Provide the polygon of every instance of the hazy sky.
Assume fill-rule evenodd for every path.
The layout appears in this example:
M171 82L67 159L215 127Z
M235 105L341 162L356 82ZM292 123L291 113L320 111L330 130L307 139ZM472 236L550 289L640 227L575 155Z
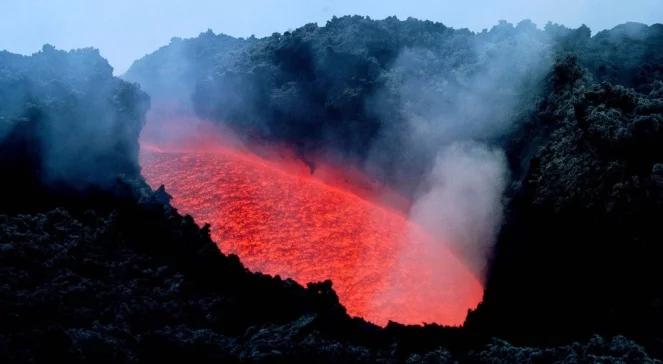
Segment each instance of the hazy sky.
M498 1L476 0L411 0L407 1L385 0L198 0L0 0L0 50L4 49L17 53L30 54L40 49L45 42L63 49L96 46L115 68L116 73L123 73L133 61L167 43L172 36L190 37L208 29L236 36L263 36L292 29L311 22L323 24L334 15L360 14L380 19L393 14L403 19L409 16L437 21L453 27L465 27L477 31L491 27L501 18L513 22L528 18L542 27L548 20L576 28L585 22L593 31L605 29L626 21L636 21L649 24L663 21L663 0L502 0Z

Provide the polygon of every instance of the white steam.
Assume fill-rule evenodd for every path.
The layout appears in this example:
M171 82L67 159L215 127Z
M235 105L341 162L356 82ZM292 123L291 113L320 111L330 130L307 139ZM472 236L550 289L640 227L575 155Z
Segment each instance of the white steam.
M435 160L433 168L425 181L426 187L416 199L411 209L410 216L412 221L422 226L437 238L449 244L452 251L462 256L474 272L483 272L485 268L485 258L489 253L502 217L502 204L501 197L506 186L508 174L505 157L502 151L477 143L466 143L460 142L449 145L439 152Z
M415 199L409 217L434 235L436 241L445 243L481 280L485 275L486 264L502 220L503 194L508 183L509 171L504 152L498 147L500 138L515 128L515 122L532 107L542 79L553 63L553 42L547 34L528 21L524 21L515 26L502 22L489 32L477 34L470 44L455 44L441 52L425 49L403 49L392 66L383 89L378 92L371 105L385 122L382 138L375 143L368 163L381 163L386 156L394 156L389 151L398 148L393 164L399 166L417 165L418 173L413 175L408 169L399 168L406 173L395 176L396 182L410 190ZM386 111L395 99L398 104L399 115L395 116ZM456 55L449 56L450 50L462 55L464 62L455 65Z

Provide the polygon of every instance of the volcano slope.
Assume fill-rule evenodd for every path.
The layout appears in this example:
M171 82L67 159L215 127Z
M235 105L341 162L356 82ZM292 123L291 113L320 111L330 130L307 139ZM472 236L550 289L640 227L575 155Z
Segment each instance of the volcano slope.
M113 78L110 66L93 50L62 52L49 47L30 57L2 53L0 71L3 101L1 117L14 127L22 127L22 139L13 131L1 140L3 180L5 196L19 197L10 204L4 198L0 218L0 358L1 362L153 362L157 361L330 363L419 362L447 363L460 358L480 362L512 361L529 357L544 358L550 362L573 356L584 359L651 361L642 347L622 337L606 340L596 337L586 344L543 349L516 348L501 340L483 346L484 339L460 329L435 326L409 327L392 324L383 329L347 316L329 281L301 287L296 282L248 272L235 256L222 255L210 238L208 227L199 228L190 217L182 217L169 204L169 197L162 188L152 192L132 168L94 170L107 178L80 187L78 175L65 175L55 184L33 169L49 158L49 149L40 148L47 126L50 107L58 106L68 94L66 112L80 116L68 120L69 131L87 130L89 136L108 135L79 107L89 112L125 112L121 120L129 130L141 129L146 98L136 87ZM105 81L118 86L94 97L116 103L89 110L85 95L71 89L79 80ZM109 157L106 149L84 142L81 150L104 160L120 159L114 165L123 167L122 161L137 161L136 150L130 148ZM110 141L114 145L136 145L137 134L116 133ZM62 134L48 140L52 147L71 140ZM38 97L25 98L25 87L14 86L27 83ZM47 79L47 84L59 86L54 90L36 82ZM80 68L80 64L97 65L88 69ZM68 80L64 75L80 77ZM126 96L118 99L118 90Z
M102 178L82 184L78 174L66 174L54 182L34 168L49 160L51 149L39 147L47 135L50 147L72 142L65 134L45 133L61 111L78 116L67 120L70 133L85 129L87 137L109 136L88 116L104 112L124 114L119 120L127 130L140 130L146 105L146 96L135 87L113 78L107 63L93 50L62 52L49 47L30 57L3 53L0 62L0 81L3 100L0 116L12 127L23 130L19 139L15 130L0 141L4 153L2 161L4 196L0 218L0 358L1 362L153 362L157 361L333 363L342 362L449 362L453 357L488 361L497 356L507 361L517 357L543 355L551 360L567 356L570 351L581 357L650 359L639 345L620 337L606 341L595 337L589 344L539 350L516 348L501 340L482 347L482 340L459 329L435 326L409 327L391 324L385 329L348 317L328 281L303 287L292 281L249 272L235 256L222 255L210 238L208 227L199 228L190 217L182 217L169 204L169 197L162 188L152 192L132 167L138 158L136 149L108 150L82 140L81 150L99 159L116 163L88 167ZM94 95L103 107L90 109L86 94L73 90L87 79L116 85ZM137 133L115 133L110 145L136 145ZM56 89L38 84L41 79ZM66 101L66 109L57 107Z
M429 166L434 155L404 148L398 133L412 123L426 123L429 97L409 98L397 92L402 89L401 54L406 53L414 66L414 87L452 109L459 93L486 59L473 54L471 45L490 45L488 56L495 56L522 37L545 45L542 73L531 73L533 82L515 87L503 79L491 84L485 96L465 105L467 110L481 109L494 95L515 94L519 99L515 112L483 114L508 119L508 127L495 134L480 134L475 137L505 149L512 181L505 194L504 219L488 269L484 303L471 315L465 329L499 333L513 340L544 345L588 336L592 331L613 334L625 333L646 339L654 348L661 348L659 262L663 259L658 224L661 214L660 177L660 82L663 77L663 26L628 23L592 35L587 27L572 29L550 24L540 31L526 21L514 26L504 22L481 34L448 28L438 23L390 18L378 21L360 17L334 18L322 27L312 24L272 37L231 41L229 37L208 32L190 40L175 39L170 44L136 62L125 77L140 83L148 90L182 90L159 97L182 99L196 116L230 126L244 136L297 145L303 152L332 150L361 166L368 160L377 137L387 135L388 145L372 172L406 194ZM159 77L176 58L186 60L172 78ZM520 70L532 54L527 51L508 65ZM176 88L184 79L189 87Z
M660 348L663 291L657 282L661 276L660 260L663 254L659 224L663 215L663 187L661 176L663 169L663 84L659 81L639 86L642 92L607 82L596 83L591 75L571 57L557 65L551 81L550 93L541 105L540 113L533 120L536 130L523 130L524 139L513 138L514 148L531 148L531 141L545 134L544 141L535 151L520 183L515 189L496 252L482 307L469 318L470 324L489 325L500 334L528 340L520 335L567 337L595 332L610 333L618 332L651 339Z
M654 362L641 346L620 336L605 340L599 337L572 344L546 348L515 347L497 339L487 344L482 322L496 322L492 314L474 322L473 328L411 327L392 324L383 329L348 317L328 282L302 287L295 282L248 272L235 256L224 256L210 239L208 227L198 228L190 217L182 217L168 204L169 198L163 189L151 191L137 173L137 132L141 129L147 98L134 86L112 77L111 67L93 50L63 52L48 48L30 57L2 53L0 59L0 117L4 126L0 140L3 195L0 220L0 359L4 362L142 362L188 360L203 362L453 362L458 360L490 363L536 360L543 362ZM107 163L87 165L82 175L73 162L55 179L48 161L61 160L77 161L81 153ZM87 79L91 85L108 82L112 87L96 90L94 103L87 99L92 91L80 92ZM79 148L68 149L72 140L68 136L84 131ZM65 121L67 133L55 133L48 123ZM112 148L99 148L96 142L102 134ZM657 182L658 166L647 175ZM107 127L131 132L108 133ZM653 93L649 100L655 107L657 95ZM55 117L62 112L68 113L66 120ZM100 120L98 115L118 115Z

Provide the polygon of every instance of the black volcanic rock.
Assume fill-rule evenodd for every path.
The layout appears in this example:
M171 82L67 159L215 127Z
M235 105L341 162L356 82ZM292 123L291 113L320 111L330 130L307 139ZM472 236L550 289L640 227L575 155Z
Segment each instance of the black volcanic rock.
M593 336L587 343L581 344L576 342L568 345L544 348L514 346L504 341L495 339L481 350L470 355L470 362L487 363L521 363L525 362L546 363L643 363L651 364L661 362L649 356L642 347L632 341L620 336L607 340L599 336Z
M663 186L659 183L663 141L657 81L642 93L606 82L595 83L591 75L579 67L573 57L559 64L551 76L554 87L541 105L539 114L530 122L540 127L531 127L529 138L538 145L525 174L512 188L512 195L494 257L483 303L469 318L468 325L524 342L551 341L597 332L607 334L626 334L647 339L657 347L663 335L663 290L659 281L663 273L660 262L663 257L660 223L663 219ZM537 132L545 136L533 137Z
M101 214L89 209L77 217L62 209L28 215L0 216L0 259L2 263L0 292L2 357L9 362L50 359L120 362L175 358L206 361L257 354L236 352L243 346L268 347L270 351L283 344L269 340L280 340L295 346L294 338L281 337L282 330L296 330L287 325L303 325L309 328L302 335L332 319L338 329L351 324L329 284L310 285L306 290L294 282L248 272L235 256L221 255L205 229L199 229L189 217L181 217L171 208L158 202L148 195L142 203ZM269 322L277 332L259 328ZM251 326L254 331L244 344L242 337L251 333Z
M577 57L562 58L553 68L533 112L513 116L523 120L495 141L506 148L514 176L506 216L488 279L484 303L470 315L464 328L446 328L435 325L407 326L391 323L384 329L347 316L329 282L312 283L305 288L292 281L249 272L236 257L223 255L209 238L209 227L198 227L190 216L181 216L169 204L170 197L163 188L151 192L138 173L137 142L148 100L137 87L113 77L109 65L93 50L62 52L48 47L30 58L0 52L0 167L2 171L0 217L0 362L302 362L428 363L469 362L655 362L647 352L660 357L662 317L660 221L662 208L661 101L663 89L658 70L659 27L626 26L590 38L587 28L572 30L550 26L544 31L559 41L559 52L575 51ZM460 52L449 59L461 59L469 31L453 31L437 23L388 19L379 24L364 18L335 18L327 31L311 25L292 33L242 41L206 34L194 41L176 40L179 55L194 52L199 61L176 77L190 78L189 72L215 72L210 79L192 82L191 88L219 87L219 79L237 85L271 75L273 66L283 78L270 91L270 113L311 91L312 99L303 104L326 118L322 120L354 147L353 135L371 136L374 126L358 103L380 79L373 72L394 59L394 43L434 48L445 38L443 50ZM328 31L329 57L345 65L317 85L308 57L318 33ZM238 73L214 68L214 55L259 44L260 65L242 57ZM516 27L505 23L480 36L500 40L534 31L526 22ZM625 42L638 52L603 59L601 50ZM301 114L276 121L293 122L279 138L299 137ZM193 99L202 115L214 115L214 101ZM248 99L227 111L239 115L252 111L254 99ZM513 346L491 335L538 346ZM162 72L145 60L142 72ZM318 131L311 131L305 140L320 142ZM616 334L636 338L641 345ZM611 339L590 335L597 332ZM639 76L626 75L636 69Z
M110 65L93 48L64 52L47 45L41 51L31 56L23 56L0 51L0 167L7 171L0 180L0 189L4 202L0 209L27 209L35 205L50 205L53 197L64 201L65 194L72 198L86 191L92 196L101 190L111 190L119 177L134 179L139 178L138 151L138 136L143 126L145 113L149 105L149 97L133 85L114 77Z
M588 342L546 348L516 347L498 339L487 343L463 334L460 329L449 330L435 326L403 327L392 323L385 330L346 316L328 282L302 287L292 281L251 273L243 267L237 258L220 254L205 229L199 229L190 218L180 216L171 208L159 202L146 189L142 202L100 214L91 209L77 216L61 208L37 214L0 215L0 325L0 362L137 362L174 361L260 363L376 363L452 363L457 362L496 363L533 360L543 363L571 362L654 362L641 346L619 336L608 341L596 336Z
M153 96L156 105L194 114L201 119L223 123L238 132L241 138L287 144L295 148L304 161L312 155L323 155L361 165L370 157L375 176L409 192L435 157L428 145L409 140L406 131L410 120L427 119L433 104L452 104L476 85L470 79L479 73L490 72L487 60L518 47L513 44L530 42L538 47L534 52L544 52L544 45L551 41L551 34L522 24L517 27L504 23L485 33L475 34L465 29L453 29L440 23L410 19L401 21L393 17L377 20L359 16L332 18L324 27L308 24L292 31L261 38L238 39L209 31L191 39L178 39L135 62L123 78L140 84ZM491 89L484 96L496 104L520 92L505 84ZM480 120L490 118L502 122L506 109L489 115L467 116L469 129ZM182 106L178 108L171 105L175 100ZM494 137L487 132L481 138ZM167 73L173 77L159 77Z
M409 127L419 122L425 130L429 123L461 139L475 139L499 145L517 129L519 120L527 117L541 92L542 77L553 67L554 61L572 53L597 81L606 81L644 92L654 80L663 79L663 25L625 24L592 35L586 25L575 29L548 23L541 31L528 20L514 25L503 21L486 32L475 33L462 29L453 29L440 23L410 19L400 21L393 16L379 21L358 15L330 19L324 26L309 24L291 31L262 38L235 38L209 31L191 39L175 39L169 44L135 62L123 78L142 84L158 104L230 126L244 138L274 141L297 147L304 159L312 153L345 159L360 166L371 165L368 172L407 193L412 193L413 185L429 169L436 155L423 139L408 140ZM458 131L455 122L463 126Z

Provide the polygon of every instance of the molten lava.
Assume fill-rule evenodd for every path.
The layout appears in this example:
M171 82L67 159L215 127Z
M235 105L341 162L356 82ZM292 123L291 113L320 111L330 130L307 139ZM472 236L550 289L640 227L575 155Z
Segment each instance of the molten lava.
M389 320L412 324L431 322L453 325L461 325L469 309L475 307L481 299L482 287L470 271L451 253L443 242L435 240L409 221L403 213L375 202L375 196L362 195L366 188L347 188L352 182L339 177L346 183L329 182L335 178L319 178L302 163L294 159L268 159L246 150L228 145L211 148L160 149L143 143L141 157L144 176L154 188L163 183L173 198L173 205L185 213L191 214L199 223L210 223L212 236L223 252L237 254L248 269L290 278L302 283L331 279L341 302L352 316L360 316L376 324L385 325ZM325 166L326 176L335 175L333 166Z

